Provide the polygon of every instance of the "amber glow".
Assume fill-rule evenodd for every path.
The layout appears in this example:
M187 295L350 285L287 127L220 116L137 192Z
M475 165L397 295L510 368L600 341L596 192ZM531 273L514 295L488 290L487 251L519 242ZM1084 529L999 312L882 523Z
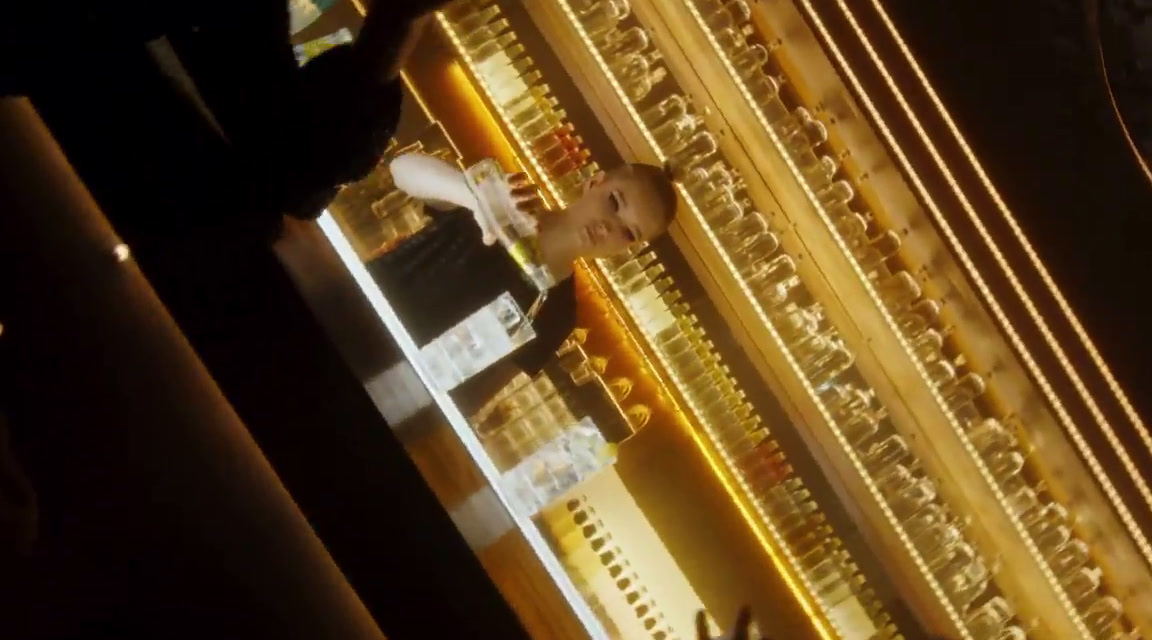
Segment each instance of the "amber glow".
M676 422L687 431L706 459L709 466L720 481L777 570L808 616L814 622L821 637L830 640L833 636L828 617L822 609L819 616L812 600L813 588L798 570L796 560L781 542L777 548L764 532L765 527L773 530L772 534L776 541L782 540L766 515L756 507L749 506L746 498L748 487L744 486L741 492L734 483L743 482L733 477L718 457L713 445L705 441L699 430L688 423L677 399L666 387L666 397L680 417ZM532 155L522 152L529 147L505 118L506 131L516 142L517 154L545 186L556 204L566 204L538 161ZM440 14L440 22L472 73L472 78L481 91L490 95L489 91L447 20ZM684 385L671 373L671 369L656 352L661 366L657 367L650 357L650 349L639 348L637 352L642 353L651 371L662 371L679 385ZM593 276L592 280L599 288L605 285L614 289L602 265L596 265L594 269L584 265ZM594 55L599 56L579 26L566 3L560 2ZM607 305L617 315L622 326L631 326L613 305ZM639 346L634 330L626 332L633 346ZM605 76L615 84L615 80L605 69ZM680 394L680 399L687 400L686 396ZM696 409L695 415L703 415Z
M1026 237L1011 211L993 184L916 60L879 1L872 0L872 4L929 97L983 185L991 197L1042 280L1047 287L1095 365L1138 432L1145 446L1152 452L1152 437L1076 315ZM1051 336L1044 326L1040 328L1084 399L1088 402L1087 391L1079 380L1059 345ZM1137 152L1136 156L1143 171L1152 177L1141 155ZM965 208L974 223L980 225L977 214L973 210ZM1011 269L997 258L1005 274L1011 274ZM936 160L942 171L947 171L940 159ZM1030 309L1040 324L1044 321ZM841 2L841 8L847 12L847 7ZM986 243L992 244L991 238L985 238Z
M1152 565L1152 548L1105 471L1055 392L1044 373L1027 348L972 259L964 249L955 232L926 188L876 107L868 98L856 76L807 0L802 0L831 51L845 70L845 75L852 85L919 195L930 211L953 250L967 271L1015 349L1019 354L1110 501L1146 560ZM858 25L853 21L854 27L903 108L930 150L935 150L904 97ZM1104 432L1145 499L1152 505L1152 493L1110 427L1105 426ZM971 206L952 180L953 188L969 210ZM983 237L990 242L986 229L981 225Z

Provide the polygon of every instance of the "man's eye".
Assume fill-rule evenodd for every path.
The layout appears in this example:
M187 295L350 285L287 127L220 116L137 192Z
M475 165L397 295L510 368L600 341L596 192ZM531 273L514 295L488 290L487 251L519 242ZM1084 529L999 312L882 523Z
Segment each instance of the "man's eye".
M610 196L610 204L613 212L619 212L619 200L616 194L613 192Z

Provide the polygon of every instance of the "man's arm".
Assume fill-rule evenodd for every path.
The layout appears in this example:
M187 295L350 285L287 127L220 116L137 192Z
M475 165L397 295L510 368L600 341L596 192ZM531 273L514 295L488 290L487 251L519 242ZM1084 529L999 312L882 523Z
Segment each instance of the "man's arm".
M373 77L384 83L392 82L398 78L405 61L414 49L424 29L433 18L432 13L450 3L445 0L378 0L371 3L360 32L354 45Z
M438 210L448 210L456 208L464 208L474 212L479 207L462 171L455 166L437 157L416 153L409 153L397 157L391 161L389 168L396 186L413 198L420 200Z

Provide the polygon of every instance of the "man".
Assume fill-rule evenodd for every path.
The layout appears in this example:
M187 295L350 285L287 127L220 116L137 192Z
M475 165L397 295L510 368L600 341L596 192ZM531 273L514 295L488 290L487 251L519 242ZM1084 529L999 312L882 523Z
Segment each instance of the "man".
M478 208L460 170L432 156L413 154L397 157L390 166L396 186L440 211L428 227L368 264L368 268L419 344L424 345L500 295L509 292L524 311L529 309L538 294L512 259L484 233L473 214ZM582 196L561 212L544 212L536 218L539 256L557 280L533 321L536 338L467 383L457 392L457 400L466 414L474 412L518 373L537 374L574 330L577 316L573 277L576 260L615 257L665 233L676 211L676 194L667 172L650 165L631 163L597 175L590 179ZM539 201L524 176L513 176L512 193L522 210L531 215L539 214Z
M447 3L443 0L404 0L373 3L354 43L333 48L299 69L290 41L288 0L254 0L238 3L120 1L100 3L67 0L54 4L20 2L0 25L0 95L27 95L64 149L75 169L133 247L181 236L191 231L244 236L266 242L279 234L283 214L305 219L315 218L342 185L365 176L376 164L398 123L401 100L400 68L433 11ZM130 216L137 202L151 200L155 206L147 215Z

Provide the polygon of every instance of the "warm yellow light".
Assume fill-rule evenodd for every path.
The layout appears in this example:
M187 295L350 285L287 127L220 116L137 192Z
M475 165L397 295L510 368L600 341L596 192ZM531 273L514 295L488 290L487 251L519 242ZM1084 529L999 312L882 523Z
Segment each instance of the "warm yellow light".
M739 271L722 249L719 253L730 271L740 284L744 294L755 308L761 322L771 335L847 455L900 539L906 551L915 563L962 637L970 638L966 626L919 552L905 533L901 524L890 509L851 445L843 435L831 414L805 376L753 293L739 275ZM801 173L785 150L784 146L761 113L754 98L743 82L701 15L690 1L686 0L683 4L693 16L744 97L758 117L763 129L786 163L813 205L830 227L831 222L816 196L804 181ZM722 246L696 207L692 205L693 212L699 219L710 241L717 247ZM874 290L869 288L869 293L878 305L882 313L887 313ZM844 253L850 254L838 235L834 234ZM867 282L858 266L853 262L859 276Z
M697 430L689 429L690 435L704 453L708 463L713 469L763 547L768 553L771 560L807 615L815 622L821 637L828 639L832 637L829 625L833 624L822 604L811 602L816 591L799 568L799 564L768 517L759 506L746 497L751 493L746 485L742 486L743 491L738 492L733 482L730 470L735 468L731 460L726 460L728 472L717 458L717 452L722 450L712 433L712 447L707 445ZM561 0L558 3L615 90L629 110L634 119L639 123L639 115L625 97L622 89L598 52L567 2ZM700 418L705 414L694 404L685 384L658 348L651 349L661 362L663 370L672 378L684 401L688 403L694 414ZM627 300L607 275L602 265L598 265L610 287L615 291L617 299ZM641 125L640 129L653 149L659 154L658 148L647 129ZM769 529L775 544L764 535L763 528ZM820 607L821 616L816 613L816 606ZM745 499L739 498L743 492Z
M953 231L941 214L935 202L927 192L920 179L862 87L847 61L842 54L808 0L801 0L810 15L815 26L844 70L845 74L876 122L881 132L925 202L936 218L942 230L953 245L965 266L969 269L978 287L993 307L994 313L1002 322L1025 359L1031 358L1013 329L970 258L959 244ZM1086 637L1091 637L1082 619L1018 517L1007 506L1005 498L997 483L981 462L981 471L1023 541L1079 632ZM886 77L887 71L847 9L841 4L842 10L848 12L853 28L857 30L870 55ZM959 431L966 448L973 457L979 461L979 456L963 431ZM910 118L915 119L906 103L902 102ZM954 428L960 429L951 415ZM1047 384L1046 380L1040 379L1041 385Z
M526 166L530 166L536 178L546 187L546 191L541 194L550 204L555 205L563 202L560 192L538 159L532 154L526 151L531 148L505 113L499 108L498 103L490 86L465 48L450 21L441 13L437 13L437 19L470 72L473 80L481 89L492 105L492 109L504 124L507 134L512 137L521 153L517 154L521 160L528 160Z
M945 107L881 4L878 0L871 0L882 21L928 94L930 99L984 186L994 201L1014 235L1072 327L1077 336L1128 417L1137 430L1146 448L1152 453L1152 437L1085 329L1033 248L1014 217ZM1076 375L1058 345L1045 330L1045 337L1056 352L1070 376ZM1137 153L1137 158L1145 174L1152 175L1142 158ZM1001 268L1010 274L1010 269L1002 264ZM1083 395L1087 390L1081 391L1082 384L1076 388ZM975 217L975 213L970 210L969 215ZM1043 321L1034 314L1038 321Z
M1033 357L948 222L939 209L876 109L853 74L849 73L848 77L871 115L879 125L882 134L911 180L918 193L926 203L952 248L970 274L993 313L1035 379L1095 477L1105 492L1147 562L1152 566L1152 548L1099 461L1055 393L1043 371ZM895 82L871 46L865 34L853 20L853 25L898 101L931 151L936 150ZM1105 420L1102 425L1106 438L1113 447L1147 503L1152 506L1152 491L1108 424ZM845 68L850 69L825 30L823 35ZM979 225L983 239L992 244L991 239L984 227ZM958 186L953 186L968 210L972 207L959 191ZM1017 280L1016 287L1022 297L1026 297ZM952 185L951 174L944 170ZM1043 321L1034 313L1038 321ZM1001 255L993 249L995 255Z

